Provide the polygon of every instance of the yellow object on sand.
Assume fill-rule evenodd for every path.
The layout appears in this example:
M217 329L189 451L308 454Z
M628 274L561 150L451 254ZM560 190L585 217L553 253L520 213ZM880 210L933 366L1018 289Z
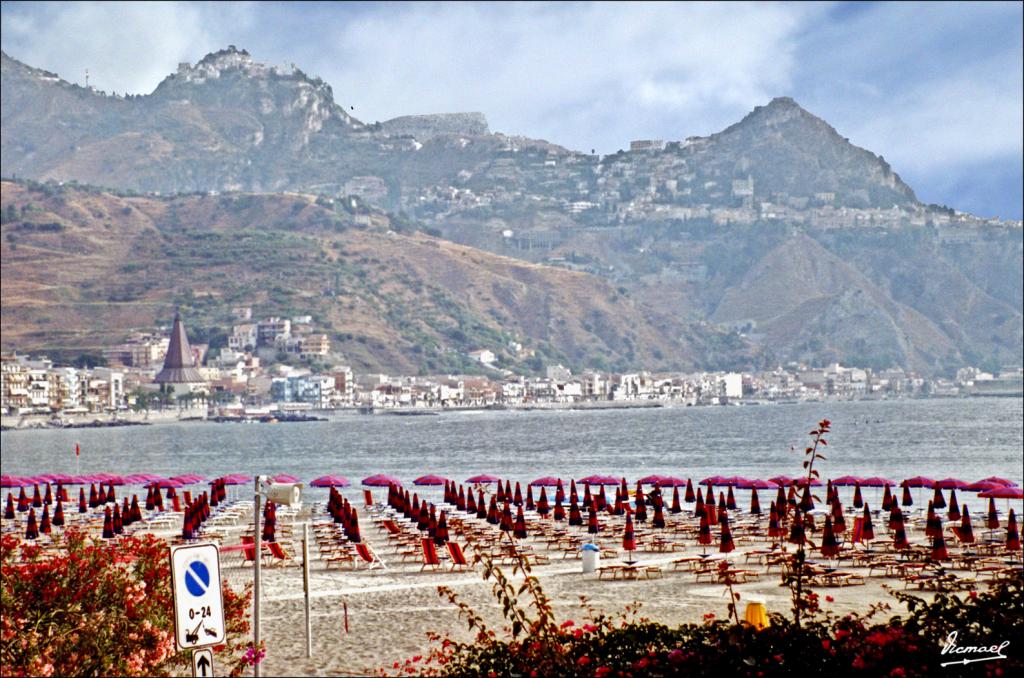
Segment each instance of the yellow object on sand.
M767 615L765 603L758 601L752 601L747 604L745 615L745 622L751 625L757 630L761 630L769 626L769 620Z

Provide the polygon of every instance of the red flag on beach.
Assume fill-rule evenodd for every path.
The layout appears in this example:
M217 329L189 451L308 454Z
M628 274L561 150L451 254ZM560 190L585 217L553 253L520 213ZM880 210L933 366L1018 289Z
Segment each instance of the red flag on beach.
M80 455L80 448L78 443L76 443L75 446L75 453L76 457L79 457Z

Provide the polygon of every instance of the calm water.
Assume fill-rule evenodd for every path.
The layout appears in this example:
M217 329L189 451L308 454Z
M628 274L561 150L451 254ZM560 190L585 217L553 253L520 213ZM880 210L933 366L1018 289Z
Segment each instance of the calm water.
M921 474L936 478L955 476L971 481L994 474L1022 482L1024 427L1022 399L987 399L825 403L772 406L677 408L634 410L542 412L507 411L452 413L429 417L342 416L332 421L268 425L194 423L109 429L14 431L1 433L3 474L75 473L74 444L81 445L81 472L156 473L167 476L196 471L211 477L227 473L291 473L306 481L327 473L343 474L356 482L372 473L391 473L407 481L428 472L461 480L480 472L526 481L545 475L576 478L593 473L625 475L630 481L654 472L698 479L716 473L754 477L800 474L801 455L789 448L803 449L816 422L825 416L834 422L821 475L879 475L896 479Z

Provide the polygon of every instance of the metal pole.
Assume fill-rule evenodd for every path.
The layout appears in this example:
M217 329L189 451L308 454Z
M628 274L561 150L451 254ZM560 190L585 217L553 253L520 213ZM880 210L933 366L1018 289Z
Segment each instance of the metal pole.
M307 658L312 658L312 640L311 617L309 571L309 526L308 522L303 522L303 578L305 598L305 618L306 640L306 654Z
M255 476L254 506L254 577L253 600L253 626L254 652L258 652L260 641L260 595L261 573L261 488L260 476ZM253 669L255 678L260 676L260 663L255 663Z

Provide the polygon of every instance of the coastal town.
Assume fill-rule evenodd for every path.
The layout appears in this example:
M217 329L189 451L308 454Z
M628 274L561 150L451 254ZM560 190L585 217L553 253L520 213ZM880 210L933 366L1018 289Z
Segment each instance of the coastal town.
M110 423L167 419L266 420L305 420L338 411L426 414L448 409L565 408L749 405L835 400L1021 395L1024 370L1018 367L989 372L971 366L958 370L954 378L927 379L898 367L880 370L831 364L822 367L791 363L769 371L675 373L574 371L560 364L546 365L542 375L527 376L496 366L495 353L487 347L472 351L466 356L481 366L476 374L413 376L355 372L332 352L329 337L315 331L310 316L252 318L252 308L234 308L235 321L225 346L216 349L189 341L183 320L176 315L170 334L142 333L103 351L103 366L62 366L43 356L0 355L0 411L6 428L68 425L72 422Z

